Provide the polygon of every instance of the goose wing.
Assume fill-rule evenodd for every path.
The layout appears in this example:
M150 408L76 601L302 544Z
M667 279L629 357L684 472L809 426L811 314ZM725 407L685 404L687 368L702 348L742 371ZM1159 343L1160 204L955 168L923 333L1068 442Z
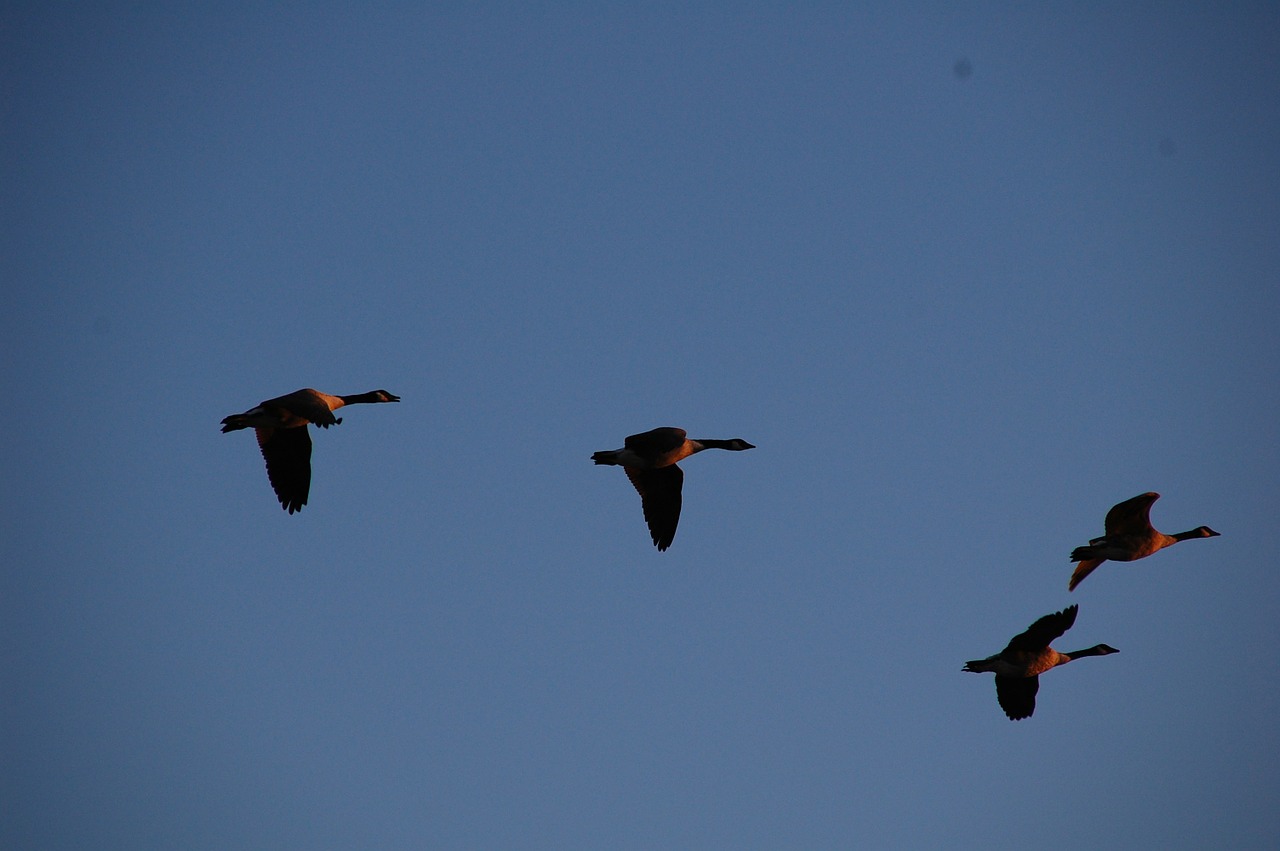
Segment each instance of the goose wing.
M1042 650L1067 631L1073 625L1078 613L1078 605L1072 605L1061 611L1041 617L1030 626L1027 630L1013 638L1005 649L1004 653L1033 652Z
M310 461L312 445L306 425L292 428L259 428L255 429L261 452L265 461L270 483L283 508L291 514L301 509L307 502L311 477Z
M324 428L341 422L334 415L327 396L313 389L307 388L261 403L263 407L273 406L285 409L294 415Z
M686 431L682 429L673 427L663 427L626 437L624 444L625 448L643 456L656 456L664 454L682 446L686 438Z
M997 675L995 679L998 702L1010 720L1020 720L1031 716L1035 708L1035 700L1038 690L1038 676L1024 677L1010 677Z
M1068 591L1072 591L1091 573L1101 564L1107 560L1100 558L1090 559L1086 558L1079 561L1069 581Z
M1149 492L1124 501L1112 507L1108 512L1105 519L1105 537L1109 538L1114 536L1144 532L1152 528L1149 518L1149 514L1152 504L1160 497L1157 493ZM1100 539L1094 539L1094 543Z
M676 464L652 469L624 467L627 476L641 497L644 516L654 544L659 551L665 551L673 541L681 513L683 472Z

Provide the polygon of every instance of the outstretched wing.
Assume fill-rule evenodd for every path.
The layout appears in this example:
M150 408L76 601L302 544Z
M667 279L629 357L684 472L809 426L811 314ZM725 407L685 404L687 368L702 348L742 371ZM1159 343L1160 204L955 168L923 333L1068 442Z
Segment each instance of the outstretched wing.
M683 471L673 464L662 468L646 469L624 467L627 476L641 497L644 516L654 544L659 551L665 551L673 541L679 520L682 502Z
M1149 514L1152 505L1160 496L1156 493L1146 493L1122 502L1112 507L1108 512L1105 519L1105 537L1142 532L1151 529Z
M312 446L307 426L289 428L256 428L256 433L261 452L265 460L270 483L283 508L291 514L301 509L307 502L311 477L310 461Z
M1061 611L1041 617L1026 630L1012 639L1004 652L1034 652L1042 650L1050 645L1052 641L1064 634L1074 623L1078 613L1078 605L1072 605Z
M1069 582L1068 590L1073 592L1077 585L1107 559L1081 559L1074 570Z
M1031 716L1035 708L1035 700L1038 690L1038 676L1026 677L1010 677L997 675L995 679L998 702L1010 720L1020 720Z

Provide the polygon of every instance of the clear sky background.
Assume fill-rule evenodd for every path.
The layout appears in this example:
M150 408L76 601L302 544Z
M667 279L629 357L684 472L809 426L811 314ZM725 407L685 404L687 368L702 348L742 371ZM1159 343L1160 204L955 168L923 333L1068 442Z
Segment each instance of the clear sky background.
M5 496L0 594L0 846L17 849L624 848L1273 848L1280 831L1280 749L1276 556L1280 290L1280 7L1273 3L943 4L514 4L8 3L0 10ZM387 388L402 404L350 408L341 427L316 434L311 504L292 517L278 508L251 433L219 434L220 418L307 385L338 394ZM588 457L661 424L759 446L687 460L684 515L672 549L656 552L624 474ZM1014 724L997 707L992 678L960 672L1047 612L1082 607L1060 650L1108 642L1122 651L1043 676L1036 716ZM1106 564L1069 595L1070 549L1099 534L1109 506L1149 489L1163 493L1152 519L1166 533L1208 524L1222 533L1131 565Z

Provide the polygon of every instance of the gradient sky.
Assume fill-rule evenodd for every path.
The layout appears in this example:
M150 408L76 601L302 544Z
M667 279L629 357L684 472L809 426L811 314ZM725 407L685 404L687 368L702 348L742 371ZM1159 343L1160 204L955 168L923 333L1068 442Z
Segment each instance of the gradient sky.
M640 4L9 3L0 7L0 126L6 475L0 620L0 846L17 849L636 848L1273 848L1280 833L1280 682L1275 678L1280 571L1262 539L1276 527L1280 473L1280 7L1273 3ZM350 409L341 427L316 434L310 505L293 517L278 508L251 434L219 434L220 418L307 385L338 394L388 388L403 403ZM682 525L668 553L651 547L636 496L619 470L591 465L590 454L661 424L759 447L688 459ZM1075 602L1081 614L1060 650L1107 642L1122 651L1045 675L1035 717L1013 724L997 707L992 678L960 672L1041 616ZM1207 523L1222 533L1131 565L1106 564L1069 595L1070 549L1097 535L1112 503L1159 490L1152 522L1169 533Z

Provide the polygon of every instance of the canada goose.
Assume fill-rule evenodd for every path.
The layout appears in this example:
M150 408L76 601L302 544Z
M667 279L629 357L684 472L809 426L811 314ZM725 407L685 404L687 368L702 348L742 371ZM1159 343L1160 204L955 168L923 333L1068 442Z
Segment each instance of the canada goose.
M1161 495L1153 491L1132 498L1113 506L1106 515L1104 536L1090 540L1089 545L1075 548L1071 555L1071 561L1079 562L1069 582L1069 591L1073 591L1082 580L1106 560L1131 561L1149 556L1164 548L1187 539L1220 536L1218 532L1204 526L1173 535L1166 535L1154 529L1149 520L1150 507Z
M229 416L222 420L222 433L254 427L272 487L283 508L291 515L307 503L311 474L310 460L312 447L307 425L312 424L325 428L343 422L332 413L348 404L399 402L400 398L382 389L356 395L336 396L308 388L263 402L246 412Z
M643 511L653 542L659 551L665 551L672 542L678 525L682 502L683 473L676 462L705 449L746 450L756 448L742 439L718 440L693 440L687 438L685 430L672 427L664 427L626 437L623 449L595 452L591 459L598 465L620 465L641 497Z
M968 661L961 670L968 672L994 672L998 702L1010 720L1020 720L1033 715L1038 687L1038 675L1058 666L1083 657L1109 655L1120 651L1105 644L1099 644L1091 648L1064 654L1052 649L1048 644L1062 635L1074 624L1079 606L1073 605L1060 612L1041 617L1024 632L1014 637L1003 651L985 659Z

